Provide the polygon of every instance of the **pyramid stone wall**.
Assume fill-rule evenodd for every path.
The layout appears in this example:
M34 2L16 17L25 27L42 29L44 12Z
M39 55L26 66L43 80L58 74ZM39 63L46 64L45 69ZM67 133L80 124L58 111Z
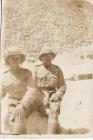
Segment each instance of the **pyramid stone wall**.
M29 51L34 52L39 51L43 46L48 45L54 49L58 51L66 48L72 48L89 45L93 44L93 5L88 3L86 0L54 0L45 0L15 0L3 0L3 9L2 32L2 47L5 48L10 47L14 47L16 46L21 48L25 51Z

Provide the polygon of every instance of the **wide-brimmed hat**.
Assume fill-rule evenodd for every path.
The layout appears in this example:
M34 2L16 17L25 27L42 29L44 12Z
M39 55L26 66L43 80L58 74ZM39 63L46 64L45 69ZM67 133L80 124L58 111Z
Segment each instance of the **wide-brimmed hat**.
M13 56L16 55L20 55L20 64L24 62L25 60L25 55L22 51L22 50L14 48L10 48L6 50L4 54L4 56L6 64L10 63L9 62L10 57L12 59Z
M47 47L46 47L42 48L42 49L39 56L39 60L42 61L44 57L46 57L47 54L50 54L51 56L51 60L53 60L54 59L56 55L51 48Z

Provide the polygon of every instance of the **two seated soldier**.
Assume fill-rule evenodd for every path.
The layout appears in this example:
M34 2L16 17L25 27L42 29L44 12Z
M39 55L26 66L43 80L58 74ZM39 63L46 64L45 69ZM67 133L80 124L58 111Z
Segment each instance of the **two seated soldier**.
M6 94L8 94L8 110L7 114L5 118L5 125L6 131L7 129L10 134L25 134L27 133L26 124L27 121L29 116L33 111L37 111L40 115L41 117L46 119L48 123L47 128L47 134L57 134L58 128L60 127L58 119L59 113L60 115L60 110L61 102L66 90L66 86L63 73L59 67L53 64L52 65L52 61L55 57L56 56L54 52L48 48L44 48L41 52L39 56L39 60L43 63L41 64L36 66L35 73L35 78L33 78L32 73L30 70L21 67L20 64L21 64L25 61L25 57L24 53L23 53L16 49L17 50L12 50L12 49L8 51L7 52L5 56L5 61L9 68L8 70L3 73L2 82L2 87L1 98L5 97Z

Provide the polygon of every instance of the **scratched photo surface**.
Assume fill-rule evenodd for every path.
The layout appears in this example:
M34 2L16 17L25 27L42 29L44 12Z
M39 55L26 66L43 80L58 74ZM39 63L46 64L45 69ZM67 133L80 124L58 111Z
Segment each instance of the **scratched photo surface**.
M18 137L29 138L33 137L37 138L42 137L46 138L51 137L57 137L61 138L66 137L93 137L93 113L92 109L93 89L93 0L2 0L0 13L1 15L0 19L1 21L0 25L1 29L1 69L0 92L0 137Z

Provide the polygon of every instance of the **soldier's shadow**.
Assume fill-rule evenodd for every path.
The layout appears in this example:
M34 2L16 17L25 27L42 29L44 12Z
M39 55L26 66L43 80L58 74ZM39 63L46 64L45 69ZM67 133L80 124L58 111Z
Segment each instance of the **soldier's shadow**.
M32 113L28 120L27 127L27 133L30 134L37 134L42 135L47 134L48 119L46 118L41 117L39 113L37 112L32 112ZM59 126L57 130L57 133L55 134L71 134L76 135L74 134L78 135L81 134L85 134L89 132L90 131L86 128L81 128L73 129L71 128L67 129L63 127L60 125Z

